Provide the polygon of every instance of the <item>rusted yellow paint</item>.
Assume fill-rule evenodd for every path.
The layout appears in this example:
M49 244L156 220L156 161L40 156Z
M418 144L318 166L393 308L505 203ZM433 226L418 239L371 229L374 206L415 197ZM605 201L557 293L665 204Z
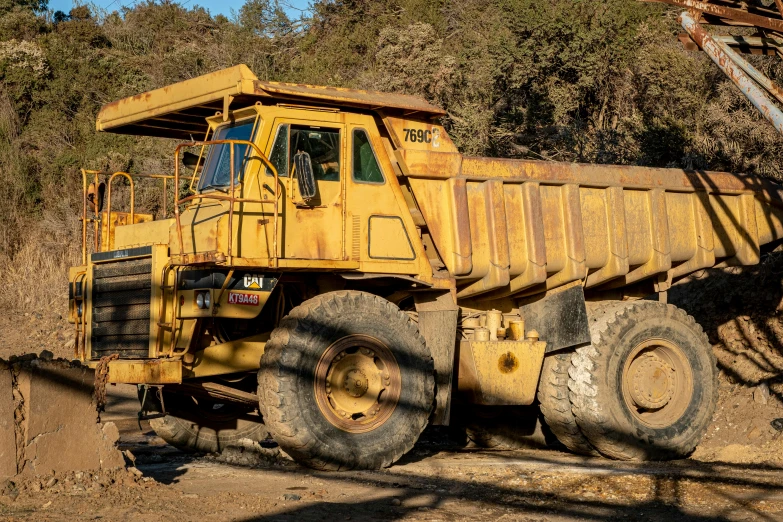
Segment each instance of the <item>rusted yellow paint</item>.
M121 360L110 361L108 368L108 383L146 384L176 384L181 383L183 374L181 361L174 359L127 360Z
M171 219L162 219L153 222L150 215L150 221L138 221L139 214L136 214L137 222L134 226L126 226L124 225L113 227L114 238L112 244L114 249L121 249L158 244L168 244L169 240L169 231L174 221ZM114 211L111 216L115 216Z
M546 345L544 341L519 340L521 341L463 341L460 345L459 359L458 388L461 394L474 403L488 405L529 405L534 401Z

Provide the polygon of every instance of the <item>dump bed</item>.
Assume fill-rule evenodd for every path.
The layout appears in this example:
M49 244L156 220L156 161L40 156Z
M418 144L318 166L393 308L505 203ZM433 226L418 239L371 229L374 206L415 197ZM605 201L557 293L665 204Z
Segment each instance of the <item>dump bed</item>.
M719 173L633 167L461 157L450 153L429 152L426 156L415 153L402 155L415 157L407 176L434 243L450 275L458 279L458 297L491 298L529 294L552 289L582 279L586 288L623 286L650 278L663 290L675 279L693 271L718 265L753 264L759 262L760 246L783 238L783 199L778 185L756 177ZM437 168L440 163L452 163L449 170Z

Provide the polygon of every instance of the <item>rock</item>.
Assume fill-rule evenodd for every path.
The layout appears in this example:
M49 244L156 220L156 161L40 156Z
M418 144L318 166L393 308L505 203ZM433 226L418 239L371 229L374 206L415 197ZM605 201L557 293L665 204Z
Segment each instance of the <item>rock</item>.
M125 450L122 452L128 464L132 465L130 466L135 466L136 460L136 458L130 450Z
M764 381L759 384L753 391L753 398L756 403L764 404L766 405L768 403L770 392L768 384Z
M391 505L394 506L400 506L401 504L401 500L397 498L393 498L391 501Z
M301 496L296 494L288 493L283 495L283 500L290 501L297 501L301 500Z

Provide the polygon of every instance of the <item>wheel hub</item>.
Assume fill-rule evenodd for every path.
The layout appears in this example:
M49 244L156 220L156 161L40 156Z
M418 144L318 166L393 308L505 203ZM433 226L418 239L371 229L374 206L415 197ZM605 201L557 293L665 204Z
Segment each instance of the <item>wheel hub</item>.
M654 428L664 428L669 426L685 413L691 401L694 391L693 373L688 359L682 349L676 344L667 339L652 338L642 342L629 352L622 372L622 395L630 413L645 425Z
M631 384L630 392L631 398L636 405L645 409L652 410L661 408L668 404L673 397L675 381L674 376L674 368L659 357L651 353L647 353L634 360L629 369Z
M316 368L315 383L315 397L320 410L329 421L342 430L357 433L369 431L386 421L396 407L400 392L400 373L399 368L390 350L378 340L367 336L353 335L341 339L332 345L325 351Z

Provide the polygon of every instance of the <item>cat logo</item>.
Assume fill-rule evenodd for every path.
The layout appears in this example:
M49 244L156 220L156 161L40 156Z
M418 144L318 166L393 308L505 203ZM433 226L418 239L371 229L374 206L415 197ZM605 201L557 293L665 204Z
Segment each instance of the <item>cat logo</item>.
M264 277L257 275L244 275L244 285L246 289L260 289L263 287Z

